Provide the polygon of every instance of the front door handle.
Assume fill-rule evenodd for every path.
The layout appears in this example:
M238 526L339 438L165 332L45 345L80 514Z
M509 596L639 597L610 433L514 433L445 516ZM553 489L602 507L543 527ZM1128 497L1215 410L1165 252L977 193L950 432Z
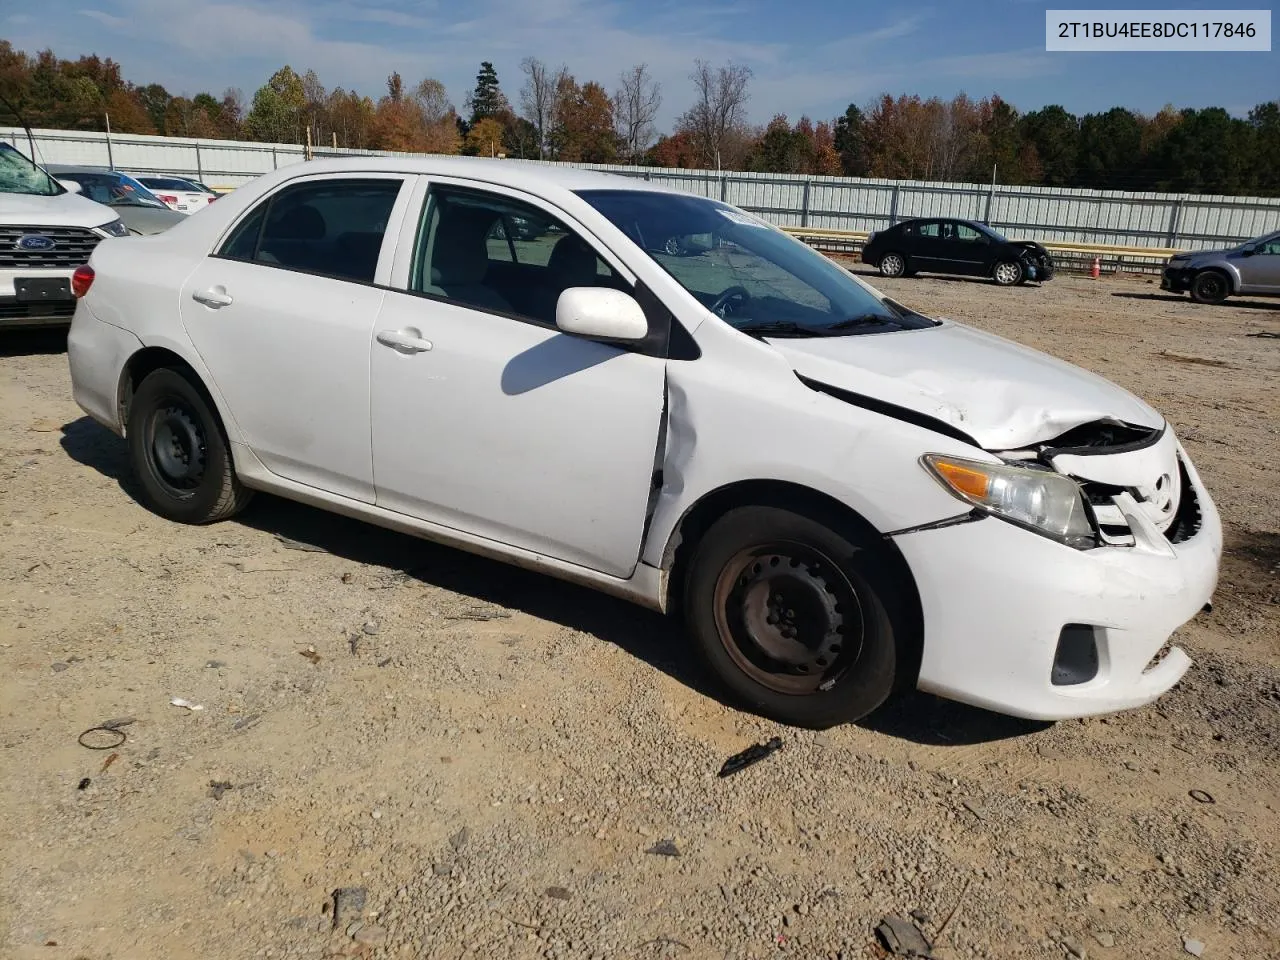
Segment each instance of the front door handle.
M198 302L215 309L233 304L233 298L225 292L224 288L216 287L203 291L193 292L192 298Z
M417 336L417 331L399 330L385 330L377 333L376 338L379 343L407 353L417 353L432 350L432 342Z

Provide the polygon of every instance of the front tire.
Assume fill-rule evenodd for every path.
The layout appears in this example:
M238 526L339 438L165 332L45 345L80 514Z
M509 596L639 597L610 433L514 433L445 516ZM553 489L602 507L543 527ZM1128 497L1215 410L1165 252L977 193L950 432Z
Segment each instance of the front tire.
M1192 282L1190 291L1192 299L1198 303L1209 304L1219 304L1226 300L1230 292L1230 285L1226 276L1215 270L1205 270L1195 275Z
M908 271L906 256L896 252L888 252L881 257L879 269L882 276L894 278L904 276Z
M771 507L745 507L730 511L712 526L698 544L690 563L684 594L685 620L701 660L713 675L742 703L755 712L787 724L817 729L854 721L876 709L893 690L897 655L894 629L887 608L895 605L886 591L893 589L875 573L886 568L880 548L795 512Z
M202 387L177 370L162 367L147 375L136 389L129 408L127 432L131 465L142 487L144 504L166 519L189 524L204 524L231 517L246 505L252 494L236 477L225 434L210 398Z
M996 263L992 271L992 277L997 284L1003 286L1013 286L1021 283L1025 277L1025 272L1021 264L1016 261L1004 260Z

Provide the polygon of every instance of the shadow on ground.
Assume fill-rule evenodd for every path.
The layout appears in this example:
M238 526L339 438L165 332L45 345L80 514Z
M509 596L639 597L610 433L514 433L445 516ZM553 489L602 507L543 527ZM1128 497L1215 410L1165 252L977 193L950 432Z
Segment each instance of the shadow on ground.
M67 346L67 329L63 327L50 329L38 328L11 328L4 330L0 338L0 357L9 357L43 355L65 353Z
M1191 304L1196 305L1188 296L1156 293L1112 292L1111 296L1119 298ZM1280 311L1280 302L1271 302L1242 299L1230 298L1219 304L1209 306L1267 311Z
M296 549L302 544L356 562L397 570L420 581L484 602L515 610L586 633L613 644L701 694L728 704L718 685L708 679L694 659L677 620L573 584L268 494L259 494L234 521L272 535ZM982 743L1034 733L1044 727L911 691L893 699L859 725L868 730L917 743L944 746ZM140 507L140 489L133 480L125 442L86 416L63 426L61 445L71 458L116 481Z

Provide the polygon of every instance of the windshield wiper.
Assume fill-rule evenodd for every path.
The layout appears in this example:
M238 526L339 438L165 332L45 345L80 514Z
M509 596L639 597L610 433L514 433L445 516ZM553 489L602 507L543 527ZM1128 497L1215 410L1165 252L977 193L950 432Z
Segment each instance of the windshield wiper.
M821 336L821 331L813 328L802 326L792 321L765 321L761 320L733 326L739 331L750 334L781 336Z
M828 325L825 329L829 331L840 331L865 326L893 323L896 318L877 313L867 313L856 316Z

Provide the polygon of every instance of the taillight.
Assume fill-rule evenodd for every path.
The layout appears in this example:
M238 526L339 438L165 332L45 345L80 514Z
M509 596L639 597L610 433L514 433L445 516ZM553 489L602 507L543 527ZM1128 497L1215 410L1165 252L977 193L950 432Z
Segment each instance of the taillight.
M77 298L83 298L88 292L96 276L94 269L86 264L76 268L71 279L71 287L73 295Z
M179 197L172 195L158 195L158 199L167 205L170 204L177 204Z

